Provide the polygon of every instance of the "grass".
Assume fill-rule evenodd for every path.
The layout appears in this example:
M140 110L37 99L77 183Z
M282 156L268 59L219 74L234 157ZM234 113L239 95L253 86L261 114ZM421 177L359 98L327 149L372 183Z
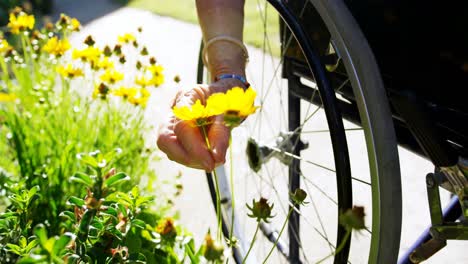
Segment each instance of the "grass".
M258 0L246 0L245 7L244 40L246 43L255 47L263 49L264 43L264 28L266 28L267 35L267 39L271 43L266 45L265 50L267 52L278 56L280 52L278 16L274 9L270 6L267 7L266 18L266 23L264 23L265 11L264 13L266 1ZM172 17L184 21L196 24L198 24L195 2L194 0L130 0L127 6L147 10L159 15Z

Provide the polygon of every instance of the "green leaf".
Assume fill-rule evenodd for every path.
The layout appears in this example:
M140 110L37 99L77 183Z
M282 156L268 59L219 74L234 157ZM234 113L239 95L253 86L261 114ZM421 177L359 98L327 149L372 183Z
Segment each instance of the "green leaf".
M60 256L60 254L65 248L73 238L73 234L72 234L68 232L60 236L60 237L55 243L53 247L53 252L56 256Z
M95 215L95 210L87 210L82 217L80 225L79 224L78 237L79 241L83 242L87 240L89 230L89 226Z
M124 217L127 217L128 216L127 209L124 205L120 204L118 204L118 206L120 210L121 214L122 213Z
M72 196L67 200L67 204L70 205L75 205L79 207L81 207L85 205L85 201L83 199L76 197Z
M150 196L146 197L138 197L137 201L136 202L136 207L144 206L149 203L153 201L154 199L154 197Z
M40 243L43 247L46 244L47 240L47 232L45 226L41 224L40 224L36 226L34 230L34 233L39 240Z
M34 186L30 189L28 193L29 199L31 199L40 189L41 188L37 185L35 186Z
M131 193L133 197L133 198L137 198L141 195L140 194L139 190L137 186L134 186L131 191Z
M140 238L139 235L136 234L134 230L127 233L126 242L126 244L128 248L130 254L135 253L141 252L142 242Z
M28 253L34 248L38 245L39 241L38 243L38 240L35 239L31 241L26 247L24 251Z
M94 168L98 168L98 162L96 158L92 156L85 154L83 155L78 155L79 159L84 163Z
M114 202L118 205L122 204L128 206L128 207L132 206L133 202L129 195L123 192L115 192L110 194L106 197L106 201L110 202Z
M104 228L105 226L100 222L96 220L96 217L91 224L92 227L96 229L101 231L105 229Z
M88 175L84 173L80 172L76 172L70 179L72 181L76 182L81 183L89 187L93 185L93 181L91 177Z
M75 214L73 212L69 211L64 211L60 213L59 216L73 221L74 222L76 221Z
M16 263L18 264L31 264L46 263L47 256L40 255L36 255L33 257L28 257L30 256L21 259Z
M135 219L131 221L132 226L139 227L137 228L145 229L146 227L146 223L143 221L139 219Z
M27 239L23 236L21 236L18 242L19 242L19 246L22 248L26 247L27 243Z
M8 251L20 256L22 255L22 251L20 246L13 244L9 243L6 245L8 249Z
M199 252L198 254L196 253L195 244L193 239L191 239L190 242L186 243L185 246L185 251L186 253L189 257L192 264L194 263L198 263L200 262L200 258L199 260L201 254Z
M118 214L117 208L116 210L114 207L109 206L106 210L101 212L101 214L106 214L116 217Z
M15 218L17 217L17 213L15 212L8 212L4 213L0 213L0 219L6 219Z
M122 172L120 172L112 176L105 180L104 184L109 187L110 187L119 183L130 180L130 177L124 173Z

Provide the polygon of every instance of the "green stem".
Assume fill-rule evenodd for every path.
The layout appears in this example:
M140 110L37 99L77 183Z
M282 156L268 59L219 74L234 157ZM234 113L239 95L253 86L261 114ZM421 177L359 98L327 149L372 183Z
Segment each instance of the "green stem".
M0 64L1 68L3 75L2 73L2 78L7 87L10 88L11 86L11 82L9 76L9 72L8 67L5 61L3 56L1 56L0 59ZM7 91L10 92L12 91Z
M259 230L260 224L260 220L257 224L256 230L253 236L252 240L250 244L250 246L242 262L242 264L244 264L246 261L251 251L256 240L257 235Z
M287 223L288 223L289 218L295 207L291 207L285 220L278 236L274 244L270 250L268 254L262 263L265 264L268 259L271 255L273 251L276 247L285 228Z
M232 247L232 238L234 230L234 226L235 208L235 197L234 186L233 167L233 160L232 141L232 137L230 133L229 140L230 162L230 175L231 195L231 226L230 230L229 237L230 246Z
M222 239L222 228L221 207L221 201L220 194L218 177L215 168L212 172L214 177L215 185L216 201L217 221L217 237L220 242ZM210 151L211 151L211 145L208 138L205 126L201 126L202 130L205 140L207 146Z
M353 229L348 229L346 234L344 238L341 242L339 246L336 248L335 252L334 252L318 261L316 264L319 264L323 262L330 257L334 256L340 252L344 247L345 246L348 239L351 234L352 230Z

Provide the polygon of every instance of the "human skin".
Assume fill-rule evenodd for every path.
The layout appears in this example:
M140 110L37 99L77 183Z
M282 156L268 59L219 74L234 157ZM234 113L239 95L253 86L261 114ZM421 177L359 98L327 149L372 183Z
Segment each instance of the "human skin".
M206 129L211 149L207 147L201 128L191 126L190 122L179 120L172 115L160 128L157 140L158 148L166 153L169 159L192 168L201 169L211 171L217 166L225 162L226 151L229 145L229 130L224 124L221 116L215 117L213 123ZM196 3L200 26L202 30L205 43L216 36L229 36L242 41L244 13L244 0L197 0ZM245 77L245 59L242 48L231 42L223 41L216 41L210 45L207 51L208 63L207 67L212 77L222 74L235 74ZM182 91L177 94L171 106L184 106L191 105L199 98L203 104L212 93L223 92L235 86L246 88L242 82L236 79L223 79L206 85L199 84L184 92Z

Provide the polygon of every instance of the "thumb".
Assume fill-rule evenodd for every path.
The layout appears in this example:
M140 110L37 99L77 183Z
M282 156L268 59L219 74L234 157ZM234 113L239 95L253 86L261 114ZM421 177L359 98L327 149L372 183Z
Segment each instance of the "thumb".
M225 161L226 152L229 145L230 129L224 125L223 116L217 116L214 121L210 128L208 133L208 137L212 147L212 151L214 160L216 165L223 164Z

